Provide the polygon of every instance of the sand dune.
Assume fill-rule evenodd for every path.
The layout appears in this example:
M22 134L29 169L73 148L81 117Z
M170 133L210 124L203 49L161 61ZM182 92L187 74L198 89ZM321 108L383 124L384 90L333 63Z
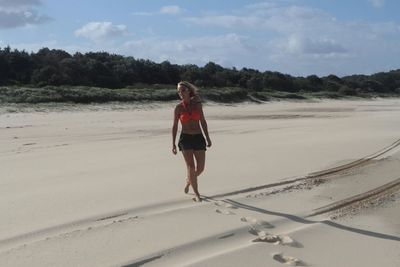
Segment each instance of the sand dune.
M200 190L205 200L201 203L192 202L192 193L182 194L185 172L181 155L173 156L170 150L170 128L173 103L157 105L149 109L125 107L119 110L88 107L82 110L10 113L0 114L0 207L2 214L0 225L0 266L287 266L400 266L400 199L399 195L400 151L400 101L395 99L368 101L279 102L266 104L219 105L208 103L205 108L213 144L207 153L206 171L200 178Z

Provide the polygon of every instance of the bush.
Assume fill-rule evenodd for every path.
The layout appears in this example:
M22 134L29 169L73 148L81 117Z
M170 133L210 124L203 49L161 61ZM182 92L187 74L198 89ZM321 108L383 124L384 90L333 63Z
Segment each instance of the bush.
M357 95L357 91L353 88L351 88L345 85L344 85L339 88L338 93L342 95L352 96L356 96Z
M218 102L239 102L245 100L247 97L247 91L241 88L210 88L212 89L207 89L199 90L199 92L200 96L206 100L210 100Z

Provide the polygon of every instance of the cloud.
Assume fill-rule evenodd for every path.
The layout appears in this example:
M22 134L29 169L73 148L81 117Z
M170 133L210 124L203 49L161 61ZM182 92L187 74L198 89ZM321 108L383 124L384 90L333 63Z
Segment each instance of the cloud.
M312 39L304 37L290 36L287 41L285 46L287 51L291 53L303 54L324 55L332 55L337 54L346 53L347 51L342 45L338 44L335 40L323 38L321 39Z
M46 16L38 15L36 11L30 10L23 11L17 12L9 12L1 10L0 11L0 29L15 28L30 25L41 24L51 20L48 16Z
M132 55L137 58L147 58L157 62L168 60L177 64L192 64L203 65L211 61L227 66L232 66L233 64L232 55L235 55L235 60L240 60L241 56L245 56L254 51L247 43L247 38L236 34L223 34L225 35L199 37L176 40L162 40L158 38L145 39L129 41L124 44L119 53Z
M22 27L30 25L34 25L44 23L51 20L51 18L45 15L39 15L37 11L31 7L36 6L40 6L42 1L36 0L13 0L15 1L7 0L0 0L0 29L2 28L4 29Z
M267 2L263 2L252 4L247 5L246 8L252 10L267 9L272 8L278 6L278 2L277 4L276 1L271 1Z
M127 29L126 25L113 25L112 22L90 22L79 29L75 31L75 35L79 37L84 37L96 42L97 41L102 41L108 38L111 38L125 35L127 31Z
M200 25L207 26L216 26L228 28L232 29L241 28L253 28L259 26L263 21L262 19L257 17L251 16L245 16L225 15L221 15L217 16L194 17L185 18L184 21Z
M279 52L283 49L292 54L325 55L335 55L347 53L346 43L343 39L343 31L350 32L347 25L337 22L335 18L321 10L312 8L295 6L278 6L276 2L266 2L264 3L254 4L246 7L251 11L247 14L239 16L229 15L219 15L185 18L186 22L204 26L217 26L231 30L235 29L239 32L243 32L256 34L258 39L262 39L270 44L269 53ZM253 12L254 8L258 12Z
M18 8L25 7L38 6L42 4L43 3L39 0L0 0L0 8Z
M160 9L159 13L161 14L165 14L176 15L182 12L182 8L181 8L178 6L172 5L174 6L165 6Z
M385 2L385 0L368 0L372 6L376 8L380 8L384 6Z
M131 14L138 16L145 16L164 15L176 15L181 13L185 10L184 9L180 7L175 5L170 5L172 6L167 6L161 7L158 11L154 12L134 12Z
M400 25L397 24L393 22L383 22L381 23L375 23L370 25L371 32L376 36L378 36L380 37L384 35L396 35L400 34Z
M367 21L346 21L340 20L323 10L306 6L293 5L294 1L270 1L249 5L242 9L240 13L234 11L221 14L208 12L209 15L195 16L184 18L184 22L207 28L217 28L221 31L227 31L240 36L246 36L246 45L255 48L246 55L222 53L219 58L221 62L232 57L237 64L262 70L273 70L300 75L308 75L314 73L318 75L333 73L340 75L358 73L369 73L387 69L390 64L394 69L400 59L392 56L399 54L400 40L399 36L400 30L400 24L393 22L372 23ZM227 46L238 46L234 43Z
M291 34L298 31L311 31L317 28L322 29L327 26L331 26L334 22L334 18L321 10L311 8L294 6L282 7L276 7L271 8L261 5L257 10L257 12L250 10L249 14L244 14L239 16L226 14L197 17L189 17L184 19L186 22L206 26L217 26L232 29L232 28L241 30L258 30L263 31L267 30L283 34Z

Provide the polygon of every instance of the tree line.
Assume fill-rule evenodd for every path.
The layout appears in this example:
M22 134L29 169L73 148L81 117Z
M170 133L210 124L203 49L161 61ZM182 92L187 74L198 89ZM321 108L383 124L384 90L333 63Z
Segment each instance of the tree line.
M102 52L76 53L72 55L62 50L45 48L29 53L23 50L12 49L8 46L0 49L0 86L17 85L40 87L68 85L73 86L83 86L109 88L123 88L139 84L159 84L172 85L182 80L190 81L201 87L213 88L224 87L240 87L256 92L269 90L295 93L300 92L335 92L346 95L351 95L377 93L400 94L400 69L368 75L354 75L342 77L331 75L320 77L313 75L305 77L296 77L278 72L267 71L263 72L255 69L247 68L238 69L234 68L225 68L213 62L208 63L202 67L192 64L182 65L172 64L167 61L156 63L152 61Z

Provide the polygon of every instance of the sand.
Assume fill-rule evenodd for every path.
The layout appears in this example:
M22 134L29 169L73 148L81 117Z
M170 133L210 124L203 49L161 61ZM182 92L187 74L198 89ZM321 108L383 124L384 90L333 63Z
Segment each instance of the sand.
M200 192L205 200L201 203L192 202L193 193L184 194L185 168L181 154L174 156L171 151L171 127L174 102L142 105L102 105L34 108L2 107L0 111L0 230L0 266L287 266L400 266L400 122L400 99L376 99L372 100L327 100L304 102L276 102L261 104L250 103L229 105L206 103L204 107L213 144L207 151L205 172L199 178Z

